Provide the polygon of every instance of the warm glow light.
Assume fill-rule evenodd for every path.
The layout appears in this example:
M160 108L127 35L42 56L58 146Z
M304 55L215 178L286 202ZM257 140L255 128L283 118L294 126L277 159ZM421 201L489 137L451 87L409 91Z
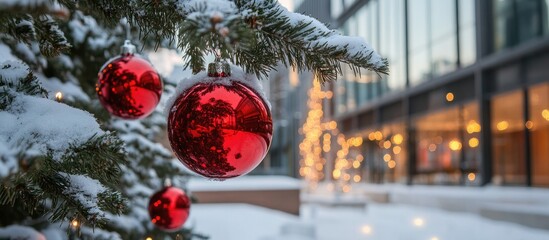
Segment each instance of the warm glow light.
M431 143L428 148L429 148L429 151L432 152L436 151L437 147L436 144Z
M391 158L390 154L386 154L383 156L383 160L386 162L390 161L391 159Z
M456 151L460 150L462 147L461 141L460 143L459 141L454 139L455 140L451 140L448 145L451 150Z
M360 182L361 178L361 176L360 175L356 175L353 177L353 181L356 182Z
M399 154L401 151L401 147L400 146L397 146L393 147L393 153L395 154Z
M527 121L525 124L526 128L528 129L532 129L534 125L535 124L531 121Z
M467 132L470 134L481 131L481 127L479 123L478 123L474 120L470 120L466 127Z
M339 179L341 175L341 171L339 169L335 169L337 170L334 170L332 174L334 179Z
M440 240L438 237L434 236L429 239L431 240Z
M349 174L344 174L343 176L343 180L348 181L352 178L351 177Z
M390 160L387 164L390 169L392 169L396 167L396 161L392 160Z
M395 135L394 135L392 139L393 141L393 143L397 144L397 145L402 143L403 141L403 136L401 134L397 134Z
M153 240L153 238L151 237L147 237L146 240Z
M479 145L479 141L478 138L472 137L474 138L469 139L468 143L471 148L475 148Z
M388 140L384 142L383 145L384 148L387 149L391 148L391 144L392 145L390 141Z
M360 161L356 160L354 161L353 162L353 168L359 168L360 166Z
M77 228L79 226L79 222L77 220L73 220L72 222L71 220L71 225L73 228Z
M448 92L446 95L446 99L448 102L452 102L454 99L454 94L452 92Z
M368 138L371 142L372 141L376 140L376 136L374 132L372 132L368 134Z
M499 131L503 131L507 129L509 127L509 123L506 121L501 121L497 123L496 127Z
M377 131L373 134L375 134L375 140L381 141L383 138L383 134L379 131Z
M333 130L333 129L337 128L337 122L333 121L332 120L329 124L329 128Z
M548 121L549 121L549 109L544 109L541 114L544 119Z
M345 193L349 192L351 190L351 186L347 185L346 185L342 187L342 191Z
M56 101L60 102L61 100L62 102L63 96L62 92L57 92L55 95L55 97Z
M372 232L372 227L368 225L365 225L361 227L361 232L366 235L370 235Z
M469 173L467 176L468 180L470 181L474 181L476 178L476 174L474 173Z
M413 221L413 225L417 227L421 227L424 226L425 223L423 219L418 217L419 218L414 218Z

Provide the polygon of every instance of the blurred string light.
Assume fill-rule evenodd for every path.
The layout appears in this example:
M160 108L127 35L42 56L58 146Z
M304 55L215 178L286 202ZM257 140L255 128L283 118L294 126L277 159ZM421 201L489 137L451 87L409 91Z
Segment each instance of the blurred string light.
M319 82L315 80L313 83L313 87L308 91L309 99L307 103L309 108L306 120L300 132L303 136L303 140L299 145L300 152L301 156L299 174L309 183L309 187L314 189L320 180L324 178L324 165L326 161L322 157L322 152L329 152L331 149L332 134L324 132L326 131L337 131L337 123L333 121L323 123L322 120L324 113L322 109L322 100L332 98L333 94L329 91L325 92L321 90L321 87Z
M451 150L453 151L457 151L461 149L462 147L462 145L460 141L455 139L453 140L451 140L448 145Z
M548 121L549 121L549 109L545 109L543 110L542 110L541 114L544 119Z
M450 102L454 101L454 94L452 92L448 92L446 95L446 99L449 103Z
M509 123L506 121L501 121L496 124L496 128L500 131L504 131L505 130L509 127Z
M474 173L469 173L467 176L468 180L472 182L473 181L476 179L476 174Z
M481 131L481 127L479 123L478 123L474 120L472 120L468 122L466 126L466 129L469 134L476 133Z

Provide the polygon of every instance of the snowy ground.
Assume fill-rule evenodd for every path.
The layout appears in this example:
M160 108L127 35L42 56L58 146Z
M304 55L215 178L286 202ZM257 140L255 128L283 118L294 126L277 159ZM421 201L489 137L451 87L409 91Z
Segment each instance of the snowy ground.
M309 205L303 206L301 217L295 216L272 210L244 204L197 204L193 206L188 226L194 226L197 231L208 235L214 240L289 240L309 240L314 239L323 240L346 239L344 240L363 239L396 240L482 240L492 239L505 240L549 240L549 231L530 228L515 224L489 220L470 213L458 213L414 206L393 204L369 204L366 209L354 208L332 208Z

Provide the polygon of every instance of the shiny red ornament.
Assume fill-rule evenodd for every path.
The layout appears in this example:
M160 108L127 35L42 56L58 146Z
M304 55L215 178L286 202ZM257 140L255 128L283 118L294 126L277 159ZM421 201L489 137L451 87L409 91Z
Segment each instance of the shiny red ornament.
M183 190L169 185L153 195L150 199L148 207L149 215L152 223L159 228L165 230L176 230L183 226L189 215L190 205L190 200Z
M241 176L253 170L262 160L266 155L272 139L272 120L270 111L264 100L253 89L238 81L234 81L229 72L223 71L216 74L209 73L209 77L217 77L217 82L198 83L186 90L177 98L172 107L168 119L168 134L171 146L175 154L182 163L191 170L207 178L219 180Z
M102 105L113 115L126 119L137 119L145 117L154 111L160 100L163 87L161 79L159 75L151 65L150 63L139 56L134 54L135 48L128 40L123 47L122 54L106 63L99 72L98 77L98 82L96 86L96 91Z

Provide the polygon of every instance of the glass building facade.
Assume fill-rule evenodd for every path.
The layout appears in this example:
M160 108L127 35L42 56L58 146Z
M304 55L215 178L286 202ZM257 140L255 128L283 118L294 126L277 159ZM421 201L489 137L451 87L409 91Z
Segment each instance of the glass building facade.
M339 80L324 87L334 92L334 97L325 103L326 121L335 120L344 136L361 137L361 144L348 151L349 155L360 156L362 164L353 171L359 182L380 183L471 185L478 186L487 184L535 186L549 187L549 0L339 0L331 0L331 21L344 35L361 36L390 62L390 76L381 76L367 71L356 77L348 67ZM326 167L324 176L332 176L333 167ZM327 158L336 154L325 154Z

